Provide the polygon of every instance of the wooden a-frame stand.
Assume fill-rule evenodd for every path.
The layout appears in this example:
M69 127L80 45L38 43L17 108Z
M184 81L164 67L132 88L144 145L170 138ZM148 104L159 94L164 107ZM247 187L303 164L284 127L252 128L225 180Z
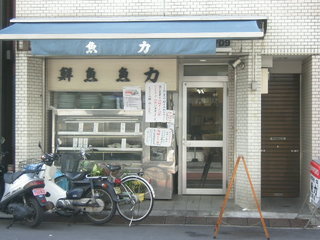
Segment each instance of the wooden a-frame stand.
M214 238L216 238L219 232L220 226L222 222L222 219L224 211L228 201L229 197L235 178L240 161L242 160L251 188L252 193L259 213L260 215L261 222L265 233L266 238L269 240L270 236L265 223L256 195L251 179L246 163L246 162L243 156L239 156L237 159L233 172L232 177L229 183L226 195L225 196L218 219L215 226Z

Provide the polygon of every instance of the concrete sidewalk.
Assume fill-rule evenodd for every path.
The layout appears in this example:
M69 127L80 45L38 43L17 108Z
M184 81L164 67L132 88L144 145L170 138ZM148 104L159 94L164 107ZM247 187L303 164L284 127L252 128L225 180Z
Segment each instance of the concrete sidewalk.
M221 206L223 202L224 196L188 196L174 195L172 200L155 200L154 206L150 216L139 224L181 224L210 225L214 226L219 216ZM290 199L272 198L272 199L262 199L262 214L268 227L282 227L303 228L307 222L310 215L309 209L304 209L298 217L298 213L301 208L303 201L300 199ZM235 204L233 200L229 200L223 216L223 225L236 226L262 226L259 213L256 209L243 209ZM72 222L89 222L86 218L79 216L71 218L62 217L55 214L46 214L45 221L53 221L57 222L61 221ZM112 219L111 224L129 224L117 215ZM314 219L308 227L314 227L320 224L320 222ZM0 213L0 218L9 217Z

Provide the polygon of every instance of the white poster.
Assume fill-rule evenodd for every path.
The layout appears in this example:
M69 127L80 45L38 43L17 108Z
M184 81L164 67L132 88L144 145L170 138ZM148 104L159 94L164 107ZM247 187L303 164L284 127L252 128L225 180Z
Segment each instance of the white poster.
M123 90L123 99L124 109L127 110L140 110L142 109L141 92L141 88L139 87L124 87Z
M167 120L166 110L167 108L167 92L166 83L162 82L157 82L159 83L146 83L145 88L145 108L146 122L166 122Z
M170 147L172 142L172 130L164 128L146 128L145 133L145 145L150 146L166 147Z

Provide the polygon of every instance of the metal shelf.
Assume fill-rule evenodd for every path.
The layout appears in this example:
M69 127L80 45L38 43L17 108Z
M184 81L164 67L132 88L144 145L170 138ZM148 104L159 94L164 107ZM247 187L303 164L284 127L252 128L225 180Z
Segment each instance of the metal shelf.
M132 152L142 152L143 148L116 148L100 147L96 147L94 148L98 150L97 154L98 153L108 152L119 152L123 153ZM63 151L61 150L68 151L79 151L82 149L79 147L59 147L59 151Z
M138 136L142 136L142 132L125 132L127 133L119 132L86 132L68 131L59 131L58 130L57 135L62 136L88 136L92 137L99 136L112 136L127 137Z
M134 110L114 109L59 109L52 107L49 108L57 115L60 116L96 116L126 116L130 117L139 116L143 116L143 110Z

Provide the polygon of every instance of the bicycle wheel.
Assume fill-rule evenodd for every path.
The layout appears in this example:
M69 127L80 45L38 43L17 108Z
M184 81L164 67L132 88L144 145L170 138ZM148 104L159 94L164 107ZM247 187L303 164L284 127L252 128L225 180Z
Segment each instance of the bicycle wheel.
M103 201L104 205L103 209L99 212L87 212L85 213L87 217L92 223L97 224L103 224L111 220L114 215L116 210L116 206L110 194L106 191L100 188L97 188L93 190L96 197L96 198L100 199ZM90 190L86 195L89 199L92 195L91 188Z
M123 179L120 186L119 200L117 203L117 209L120 215L125 219L129 221L136 222L141 221L149 215L152 210L154 201L153 195L153 191L149 185L146 180L138 176L130 176Z

